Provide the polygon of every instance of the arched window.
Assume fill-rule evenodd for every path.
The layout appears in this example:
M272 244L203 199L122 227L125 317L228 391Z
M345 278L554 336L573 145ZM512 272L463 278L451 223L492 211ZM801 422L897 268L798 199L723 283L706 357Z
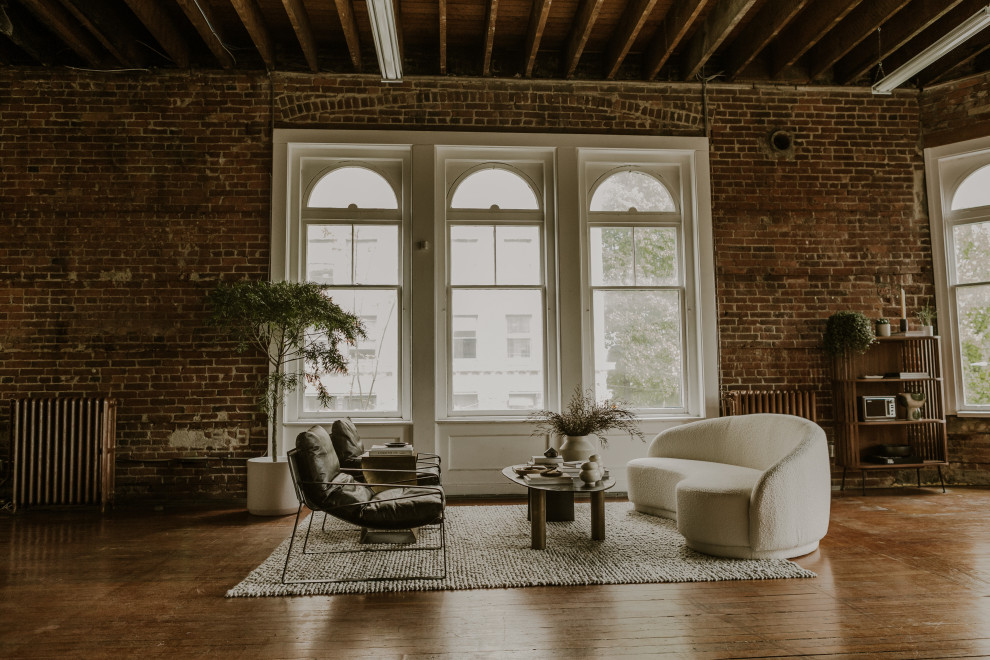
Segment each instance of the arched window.
M640 410L677 411L685 409L689 374L685 364L685 277L682 259L682 227L673 196L657 176L636 166L629 166L608 172L599 177L588 206L588 255L594 359L595 391L600 399L617 398Z
M630 211L647 212L675 212L676 208L673 198L666 186L654 176L643 172L632 170L624 170L607 176L595 189L590 205L590 212L626 212Z
M941 234L944 251L942 255L943 272L935 271L939 307L937 319L938 329L951 353L951 359L942 361L952 387L947 389L949 411L984 415L990 413L990 281L990 140L984 138L959 145L947 145L926 151L927 175L931 183L930 215L934 237ZM918 308L931 304L930 299L917 301Z
M521 175L500 167L490 167L472 172L457 184L450 205L451 209L471 209L538 210L540 206L536 195L532 187Z
M329 208L344 209L348 208L369 209L398 209L398 202L395 192L390 184L381 174L365 167L357 166L343 166L332 170L320 178L312 188L307 201L307 208Z
M513 162L475 165L461 161L448 169L453 180L447 211L448 268L449 388L448 410L454 414L513 414L519 410L534 410L543 406L546 399L545 307L546 293L544 270L544 212L525 164Z
M397 414L401 408L402 358L400 336L402 305L402 234L403 216L396 191L401 185L402 161L380 158L381 170L373 169L356 160L342 159L314 165L302 215L302 235L305 259L301 276L308 281L329 285L328 294L346 310L360 316L368 336L343 350L347 361L347 372L325 376L322 383L332 395L330 407L326 409L315 396L315 386L309 382L302 390L302 415L351 414L363 416L385 416Z

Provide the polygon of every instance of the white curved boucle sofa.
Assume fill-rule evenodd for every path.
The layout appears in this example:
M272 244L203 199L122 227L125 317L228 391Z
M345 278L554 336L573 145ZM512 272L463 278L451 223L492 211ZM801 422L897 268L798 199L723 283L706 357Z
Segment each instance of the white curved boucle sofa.
M703 420L663 431L651 442L647 457L628 462L628 495L637 511L676 520L677 527L691 548L708 554L737 558L790 558L813 552L827 531L830 511L831 479L826 438L823 429L813 422L796 416L760 413Z

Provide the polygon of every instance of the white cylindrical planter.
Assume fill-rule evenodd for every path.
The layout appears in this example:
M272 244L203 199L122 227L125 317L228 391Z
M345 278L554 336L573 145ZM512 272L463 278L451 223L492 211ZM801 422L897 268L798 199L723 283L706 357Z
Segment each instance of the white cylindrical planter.
M284 457L275 462L269 457L257 457L247 460L247 508L250 514L262 516L277 516L295 513L298 507L298 502L294 489L287 461Z

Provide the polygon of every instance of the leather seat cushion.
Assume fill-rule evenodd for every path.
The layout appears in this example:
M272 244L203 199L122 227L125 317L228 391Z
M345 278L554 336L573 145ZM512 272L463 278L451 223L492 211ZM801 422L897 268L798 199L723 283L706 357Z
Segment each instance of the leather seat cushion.
M403 529L437 523L443 516L443 499L439 491L423 488L393 488L380 492L367 504L362 509L359 524L376 529Z

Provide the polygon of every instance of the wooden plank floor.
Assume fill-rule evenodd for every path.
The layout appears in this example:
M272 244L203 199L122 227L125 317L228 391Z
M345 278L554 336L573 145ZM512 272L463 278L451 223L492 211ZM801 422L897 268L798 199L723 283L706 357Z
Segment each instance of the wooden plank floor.
M361 658L495 658L610 657L739 658L796 657L867 658L990 658L990 489L904 490L835 494L830 530L819 551L796 561L820 576L816 579L404 593L387 595L244 599L224 599L224 593L264 559L291 530L293 518L257 519L236 508L155 512L143 509L118 509L103 516L91 511L30 511L0 517L0 658L110 657Z

